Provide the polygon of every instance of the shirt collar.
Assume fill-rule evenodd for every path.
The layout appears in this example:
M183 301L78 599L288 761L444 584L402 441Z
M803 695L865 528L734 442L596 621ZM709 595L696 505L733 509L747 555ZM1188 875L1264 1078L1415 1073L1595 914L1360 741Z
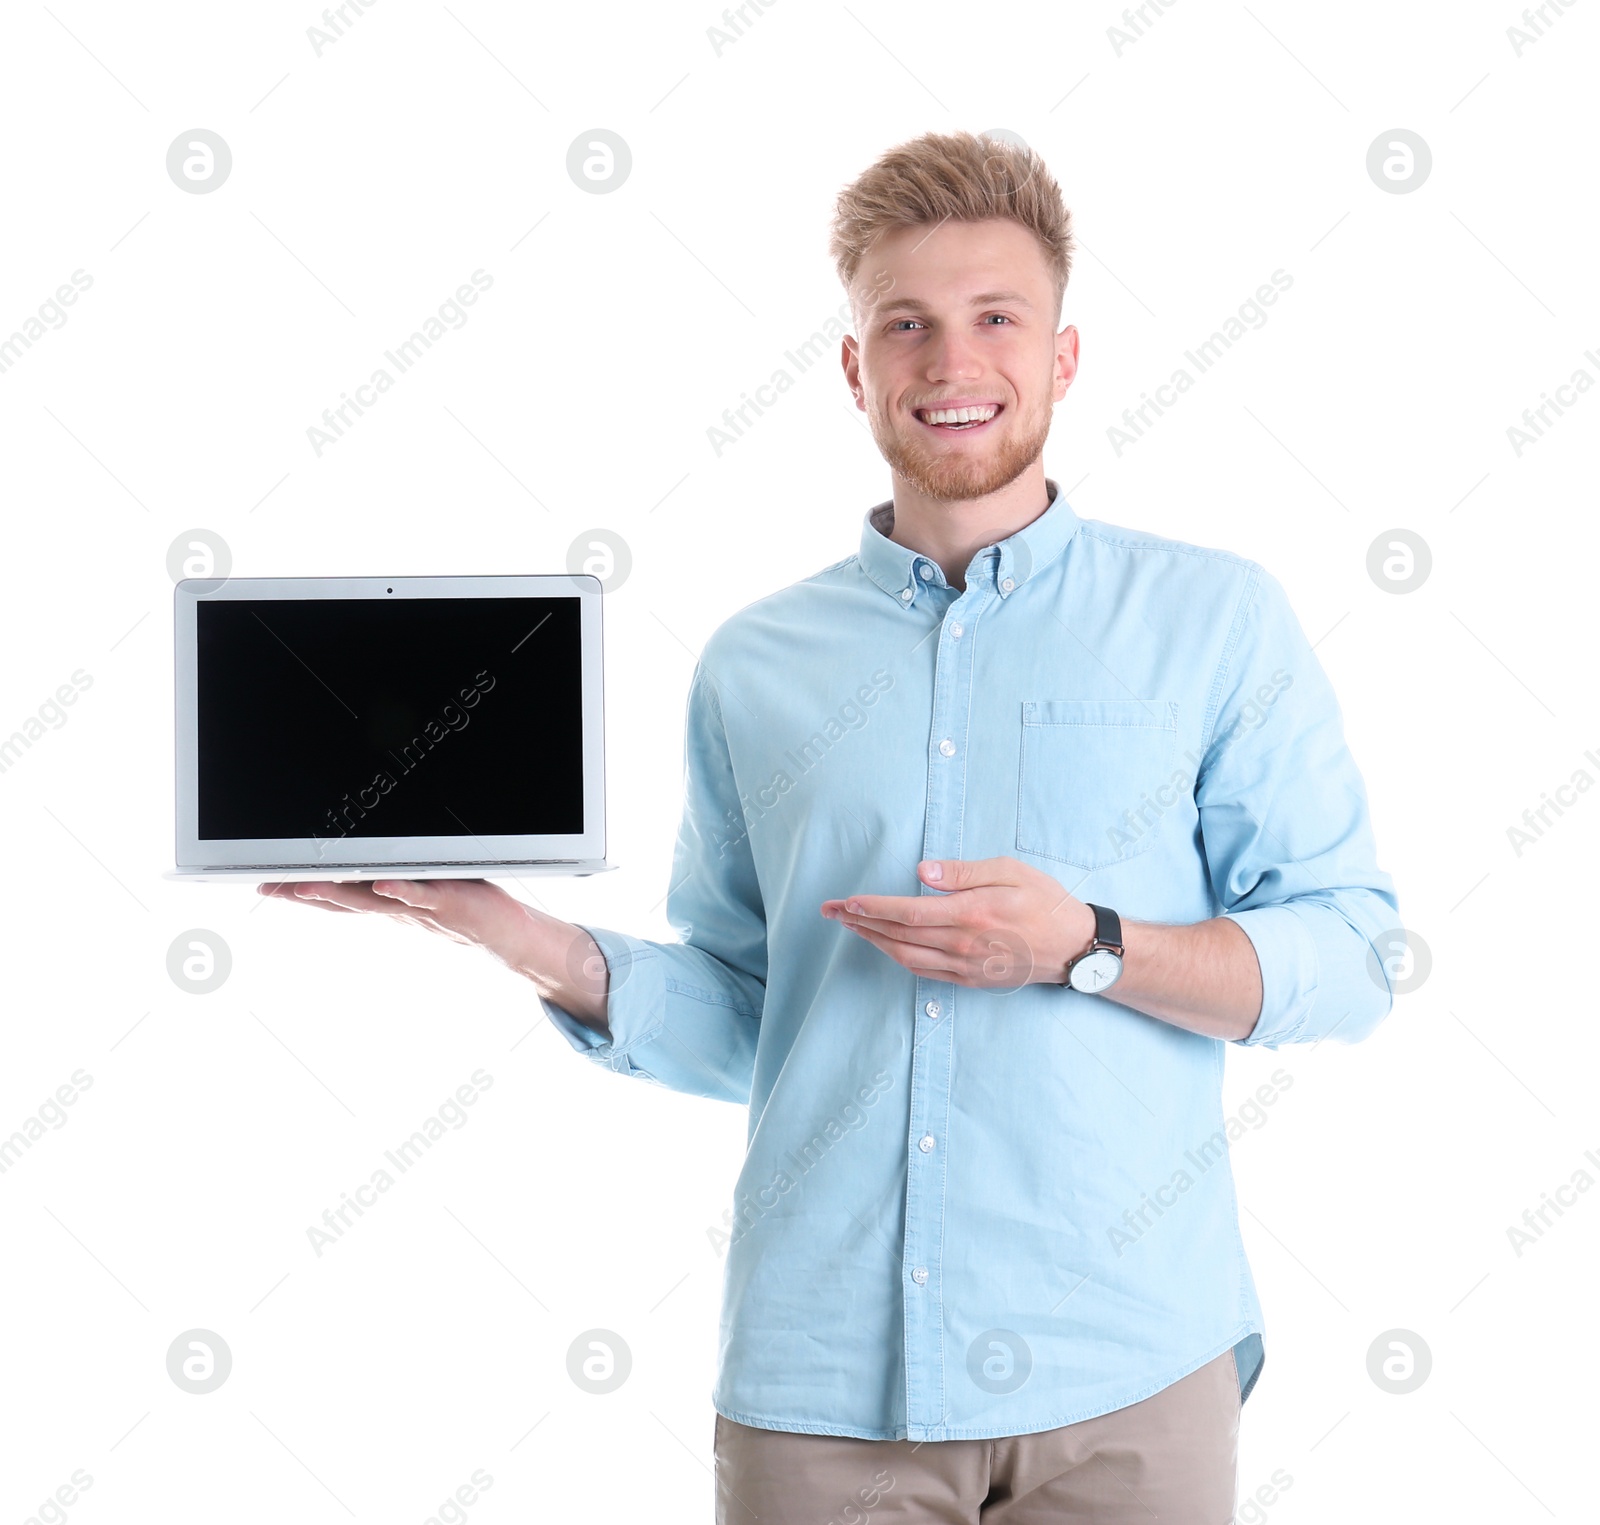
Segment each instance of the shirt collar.
M1050 503L1036 519L1007 538L976 551L965 573L969 588L975 581L991 581L1002 598L1009 596L1056 558L1070 541L1080 522L1053 479L1045 478ZM893 499L875 505L864 515L859 560L865 574L901 607L912 608L927 588L949 586L938 563L888 538L893 526Z

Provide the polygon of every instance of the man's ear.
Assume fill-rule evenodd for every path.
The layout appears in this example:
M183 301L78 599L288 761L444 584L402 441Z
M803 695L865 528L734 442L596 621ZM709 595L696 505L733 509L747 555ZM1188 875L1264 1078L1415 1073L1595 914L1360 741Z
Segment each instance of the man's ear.
M841 364L846 382L858 407L864 409L864 396L859 375L859 352L857 342L853 336L845 335L841 341Z

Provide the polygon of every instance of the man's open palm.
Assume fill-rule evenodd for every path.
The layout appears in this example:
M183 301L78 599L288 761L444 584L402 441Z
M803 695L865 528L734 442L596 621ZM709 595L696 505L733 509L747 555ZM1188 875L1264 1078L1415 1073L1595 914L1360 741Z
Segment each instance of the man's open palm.
M848 927L904 966L927 977L982 988L1012 988L1035 982L1061 982L1067 960L1087 949L1094 933L1094 913L1051 876L1016 859L1004 856L978 860L930 859L918 864L919 879L942 894L906 896L863 894L821 902L821 914Z

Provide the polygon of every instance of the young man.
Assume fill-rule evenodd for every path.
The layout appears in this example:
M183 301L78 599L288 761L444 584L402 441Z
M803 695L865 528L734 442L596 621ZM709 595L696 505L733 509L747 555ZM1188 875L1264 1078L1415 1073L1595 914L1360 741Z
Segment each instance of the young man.
M1238 1413L1263 1364L1262 1315L1241 1241L1220 1098L1225 1045L1360 1039L1389 1012L1391 993L1374 949L1398 924L1392 880L1377 868L1362 781L1344 741L1337 701L1276 579L1247 558L1078 517L1044 474L1040 451L1077 366L1077 331L1059 322L1073 243L1059 188L1028 149L962 133L919 137L886 155L840 195L831 245L857 320L842 349L844 376L892 470L893 496L864 515L858 552L736 613L708 641L688 691L684 808L666 911L681 939L666 944L541 916L485 882L298 886L330 908L383 911L485 947L534 982L548 1016L579 1052L622 1075L749 1106L748 1146L729 1221L715 1437L719 1521L1225 1522L1233 1511Z

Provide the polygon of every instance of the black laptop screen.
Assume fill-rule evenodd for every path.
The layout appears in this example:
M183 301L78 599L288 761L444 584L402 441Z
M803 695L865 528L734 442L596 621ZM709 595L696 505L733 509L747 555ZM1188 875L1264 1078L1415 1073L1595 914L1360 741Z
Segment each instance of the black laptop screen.
M584 827L580 602L578 598L207 600L197 602L198 835L202 840L240 839L578 834Z

